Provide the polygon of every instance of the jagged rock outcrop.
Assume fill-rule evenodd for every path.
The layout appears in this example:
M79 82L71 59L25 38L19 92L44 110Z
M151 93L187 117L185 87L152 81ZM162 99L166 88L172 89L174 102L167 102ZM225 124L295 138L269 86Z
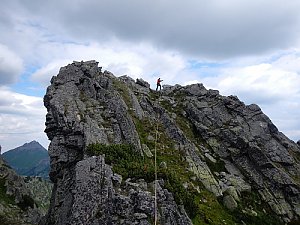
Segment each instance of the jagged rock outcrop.
M131 110L126 104L119 92L125 84L125 80L130 84L135 87L135 82L128 77L121 77L119 81L110 73L106 71L103 74L95 61L81 63L74 63L61 69L59 75L51 80L52 85L48 89L45 98L45 105L48 110L46 125L46 131L51 141L49 152L51 163L50 177L54 184L53 194L49 214L45 220L45 224L111 224L148 224L154 212L153 194L146 190L141 190L133 182L127 191L118 191L113 184L113 174L109 166L104 164L103 158L85 158L86 148L89 144L97 142L104 143L129 143L142 153L141 143L133 121L127 110ZM161 217L168 224L192 224L184 211L177 206L169 193L165 189L159 192L165 199L159 204L162 211ZM149 88L144 85L132 89L128 97L133 99L134 111L138 117L143 117L143 111L136 98L134 92L143 91L149 93Z
M138 154L152 158L154 144L157 144L162 168L170 168L178 174L186 174L179 179L183 182L180 188L184 187L189 198L191 193L202 195L207 188L221 202L231 210L238 210L241 215L256 217L271 214L280 219L282 224L300 218L299 168L300 149L298 145L283 135L257 105L246 105L234 96L224 97L214 90L207 90L201 83L183 87L179 85L167 86L158 94L151 90L149 84L140 78L136 81L127 76L117 77L107 71L102 72L96 61L87 62L75 62L61 69L58 75L53 77L43 100L48 111L46 118L46 132L51 142L49 149L51 164L50 178L54 183L50 209L42 224L151 224L154 218L154 201L153 184L140 179L125 179L113 171L114 165L105 164L105 155L93 156L88 152L88 146L93 143L114 144L130 144ZM194 198L192 202L199 211L186 213L188 205L179 201L175 191L170 186L167 178L161 177L158 183L158 216L160 224L193 224L202 219L208 223L214 223L209 215L205 215L205 204L213 204L204 197L202 199ZM242 223L241 217L233 215L235 222ZM256 212L252 205L259 205L261 212ZM253 199L248 198L254 195Z

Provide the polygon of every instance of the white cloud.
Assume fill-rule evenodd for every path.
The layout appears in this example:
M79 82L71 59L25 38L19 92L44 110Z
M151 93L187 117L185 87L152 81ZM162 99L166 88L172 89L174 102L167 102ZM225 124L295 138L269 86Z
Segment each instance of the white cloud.
M10 84L16 82L21 73L23 69L23 64L22 59L18 56L6 46L0 43L0 86L3 85Z
M234 94L247 103L258 103L280 129L295 139L299 133L299 119L294 112L299 112L299 93L298 89L300 65L299 51L300 17L300 1L267 0L263 2L256 0L245 2L234 0L223 1L215 0L208 1L192 0L187 2L165 1L143 2L136 0L130 2L83 0L70 1L58 0L42 2L35 0L22 1L18 0L4 0L0 12L0 81L0 85L15 82L22 69L22 59L26 69L30 68L34 72L31 77L31 81L42 83L43 87L47 87L52 76L57 75L59 68L75 60L79 61L95 59L99 61L99 65L117 75L128 75L134 78L144 78L154 87L158 75L164 80L163 84L188 84L200 81L208 88L220 89L221 93L227 95ZM7 89L6 98L0 96L0 104L6 116L32 114L24 102L25 95L19 98ZM217 63L220 67L209 66L198 69L189 67L189 60ZM5 55L8 60L1 64L1 55ZM12 107L11 98L17 107ZM13 121L21 127L22 123ZM44 124L43 116L40 123ZM32 107L32 113L37 111ZM36 107L44 108L41 104ZM2 76L6 73L11 76ZM5 94L2 88L1 94Z
M221 90L225 94L232 93L233 89L239 96L245 97L246 95L248 99L256 100L257 103L263 103L284 100L296 95L298 91L297 83L300 83L300 77L297 73L283 70L273 65L269 64L260 64L258 65L249 66L242 68L230 68L226 70L222 76L219 81L217 88Z
M178 51L184 54L207 58L224 59L235 57L259 54L276 50L289 48L291 44L295 44L299 39L299 14L300 2L296 1L266 0L262 2L258 0L243 2L233 0L221 1L213 0L209 1L199 0L191 0L187 2L166 0L167 1L142 2L135 0L128 2L122 2L114 0L108 1L73 1L71 5L69 1L58 0L48 1L41 3L35 0L23 1L18 0L13 3L2 4L2 10L8 15L10 23L17 26L19 32L15 32L15 36L24 40L30 44L30 49L37 48L39 44L46 39L53 41L61 40L65 41L82 42L96 41L103 43L114 37L134 44L142 42L147 42L155 46L172 51ZM44 32L42 36L33 31L33 28ZM10 42L8 34L0 32L6 37L6 41ZM28 25L27 29L19 24ZM9 20L4 16L1 20ZM31 32L27 32L30 26ZM25 49L19 45L19 49Z
M193 84L202 83L200 81L196 80L190 80L185 82L184 82L183 86L184 84L184 86Z
M284 55L275 61L273 64L275 67L286 71L295 72L299 74L300 74L300 52L299 50L297 55L297 52L293 53L291 53Z
M128 75L135 79L136 78L142 78L149 81L151 83L155 84L156 76L167 77L169 82L174 82L180 74L180 71L184 70L186 66L184 59L177 53L169 51L161 51L145 43L135 45L128 43L121 43L116 40L101 45L97 43L92 43L88 45L74 44L66 44L56 45L56 52L64 51L63 58L50 62L38 70L32 75L31 79L36 82L41 82L44 86L49 85L49 82L52 76L57 75L59 68L66 65L74 60L76 61L96 59L103 68L112 72L117 76L124 75Z
M299 94L295 96L291 96L291 98L276 104L265 106L267 105L263 105L262 108L265 114L269 116L271 118L273 122L279 129L281 131L290 138L295 141L300 140L300 105L298 99L300 98Z
M71 62L70 61L64 60L55 60L57 61L53 61L46 65L46 66L39 69L31 75L31 79L36 82L40 83L44 85L50 85L50 81L52 76L56 76L58 74L59 70L62 66L66 65Z
M45 107L43 105L43 98L37 97L29 96L13 92L7 88L1 87L0 88L0 143L2 147L2 151L6 151L24 144L25 142L29 142L33 140L36 140L46 147L48 146L48 141L46 135L43 131L44 130L44 126L46 111Z

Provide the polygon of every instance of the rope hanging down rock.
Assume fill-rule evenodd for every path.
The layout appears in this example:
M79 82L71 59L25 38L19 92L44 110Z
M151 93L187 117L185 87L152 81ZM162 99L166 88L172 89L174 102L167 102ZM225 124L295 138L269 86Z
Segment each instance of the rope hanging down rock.
M154 187L155 197L154 195L155 199L154 207L155 219L155 223L153 224L157 225L157 147L158 131L158 121L157 124L156 128L155 143L155 152L154 156L155 166L155 176Z
M157 214L157 182L157 146L159 127L159 114L157 114L156 123L156 127L155 142L154 155L155 173L154 190L154 217L155 215L154 221L154 225L157 225L157 219L158 221ZM161 94L160 93L157 100L158 104L161 96Z

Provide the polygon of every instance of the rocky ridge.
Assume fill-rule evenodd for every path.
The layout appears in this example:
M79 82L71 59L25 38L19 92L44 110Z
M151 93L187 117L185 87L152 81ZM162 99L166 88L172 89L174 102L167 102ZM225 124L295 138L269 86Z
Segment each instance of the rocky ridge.
M300 215L299 172L300 147L281 133L256 104L246 105L235 96L223 97L215 90L208 90L201 84L185 86L165 86L159 94L151 90L149 84L141 79L134 80L128 76L116 77L109 71L102 72L96 61L73 63L61 68L59 74L51 79L51 83L44 98L44 103L48 111L46 118L46 133L51 141L49 152L51 164L50 177L54 184L49 212L41 224L152 224L154 217L154 204L153 181L132 178L125 179L114 171L115 166L107 164L105 155L90 154L88 150L92 143L131 145L138 154L153 160L156 129L158 123L158 154L160 167L176 170L182 182L183 192L188 194L196 192L194 196L203 196L192 198L193 207L198 210L196 216L188 210L188 204L181 203L184 199L178 200L176 193L168 184L168 179L159 176L158 189L158 218L160 224L202 224L203 220L206 224L243 224L245 216L250 218L248 224L254 224L259 221L263 224L282 224L298 220ZM224 213L218 220L205 211L206 207L211 208L213 203ZM269 215L275 218L272 223L263 220ZM211 194L205 194L207 189Z

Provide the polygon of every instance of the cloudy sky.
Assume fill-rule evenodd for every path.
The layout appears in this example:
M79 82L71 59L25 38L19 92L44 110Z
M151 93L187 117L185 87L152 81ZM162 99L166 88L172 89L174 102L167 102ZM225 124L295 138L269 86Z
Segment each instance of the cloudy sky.
M257 103L281 131L294 141L300 140L300 1L296 0L285 1L279 0L188 0L184 1L164 0L128 0L124 1L110 0L53 0L49 1L31 0L1 0L0 14L0 143L5 151L36 139L47 148L49 142L43 132L46 111L42 99L52 75L57 75L59 68L75 60L97 60L102 67L112 72L117 76L126 74L134 78L144 78L154 87L157 77L161 77L165 84L179 84L184 85L197 82L203 83L206 88L218 89L222 95L236 95L247 104Z

